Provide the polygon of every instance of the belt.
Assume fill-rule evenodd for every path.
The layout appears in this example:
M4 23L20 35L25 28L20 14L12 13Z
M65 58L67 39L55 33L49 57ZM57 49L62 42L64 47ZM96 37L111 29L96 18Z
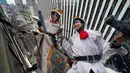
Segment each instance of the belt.
M92 62L96 62L101 60L101 55L91 55L87 56L82 56L74 57L74 60L79 61L85 61Z

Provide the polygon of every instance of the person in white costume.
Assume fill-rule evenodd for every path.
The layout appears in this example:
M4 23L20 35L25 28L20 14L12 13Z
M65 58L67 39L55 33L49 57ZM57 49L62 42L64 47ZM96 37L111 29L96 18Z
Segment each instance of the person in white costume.
M121 23L121 21L120 21L114 18L116 17L112 16L111 16L105 19L105 23L109 25L114 26L114 28L118 28L119 30L119 28L123 30L119 31L120 33L115 36L111 42L106 42L102 45L104 46L103 49L103 55L101 61L104 65L108 59L113 55L117 54L121 55L125 55L129 52L123 47L121 46L126 42L128 38L124 38L127 36L123 34L127 34L126 33L128 34L128 32L125 32L125 28L122 27L125 27L130 28L127 26L122 26L120 25L123 24L122 25L126 23ZM76 33L69 39L69 43L72 44L73 44L74 41L77 36L78 33ZM119 25L121 26L119 26L117 26L114 24L117 23Z
M111 41L113 42L106 43L104 47L103 56L104 56L102 60L101 59L102 63L106 63L106 62L111 56L115 54L125 55L129 52L124 48L121 46L127 41L129 36L128 37L129 31L129 27L125 22L117 20L115 16L110 16L105 19L105 24L107 24L113 27L120 32L114 37L115 38Z
M103 49L104 39L103 41L101 33L96 31L90 30L88 30L84 28L85 24L85 21L84 20L80 18L76 18L74 21L74 26L75 30L79 33L78 34L73 43L72 48L73 53L72 55L75 61L74 62L72 66L72 68L71 68L66 72L69 73L107 73L105 68L101 62L100 61L102 57Z
M60 15L62 12L62 10L58 9L51 11L51 19L50 20L46 20L45 23L47 31L48 32L46 32L42 35L49 37L48 35L52 36L51 37L51 39L54 44L55 48L57 48L58 44L57 46L57 41L55 35L59 33L58 32L60 28ZM36 70L38 68L37 63L35 64L31 67L26 69L26 70L30 72ZM41 25L41 22L38 22L39 27L39 31L42 32L44 32ZM47 50L49 50L48 48ZM34 31L34 33L35 33L35 32ZM47 41L46 42L47 44ZM43 46L42 45L42 47L43 47ZM44 47L45 47L45 46L44 45ZM37 50L38 50L38 49L37 48ZM44 49L44 51L45 51L45 50Z
M60 15L61 15L63 11L57 8L58 9L56 9L52 11L51 12L51 16L50 20L46 20L45 23L47 31L46 34L52 35L51 36L51 38L56 48L60 47L59 46L57 40L59 40L59 36L60 38L59 34L63 31L59 31L61 30ZM57 39L56 37L57 35Z
M101 61L104 65L110 57L116 54L119 54L119 55L125 55L128 54L128 51L124 47L121 46L124 44L125 41L125 38L123 36L122 33L120 33L115 36L114 39L112 40L112 42L106 42L103 44L103 55L102 55L102 58ZM73 42L77 36L78 33L76 33L69 39L68 44L70 44L73 45ZM66 49L65 49L67 53L69 53L68 55L71 55L71 53L70 53L71 51L70 50L67 50L67 46ZM122 40L119 40L119 39L122 39ZM119 41L120 43L118 43ZM115 42L117 42L115 43ZM70 47L68 49L70 48ZM70 45L69 45L70 46ZM69 52L68 52L69 51Z
M96 39L96 44L98 42L102 42L102 44L100 43L97 44L98 46L101 45L100 47L102 47L101 51L102 53L102 58L100 62L104 64L105 64L108 59L113 55L116 54L125 55L129 52L124 48L120 46L125 42L125 38L123 36L122 38L122 33L120 33L116 36L114 37L113 42L107 42L109 43L105 42L103 41L105 40L101 39L101 33L97 32L98 31L87 30L88 33L92 33L92 34L96 35L96 36L98 39ZM68 41L71 42L73 52L74 53L70 55L74 56L79 56L83 55L83 52L86 56L85 51L86 50L82 51L79 51L83 49L77 49L79 50L75 49L77 47L74 46L77 38L79 35L80 34L76 32L76 34L74 34L74 36ZM77 19L75 19L74 22L75 23L79 22L80 21L82 21L83 23L83 20L79 18ZM81 25L76 24L73 26L75 27L75 25L78 26L80 26L75 28L77 31L77 29L80 29ZM72 69L71 69L67 72L72 71L73 71L73 66L74 66L73 64ZM78 39L78 44L75 46L78 46L80 44ZM91 44L90 43L92 42L88 43L90 46ZM87 48L85 47L89 47L85 45L84 47ZM100 35L100 39L99 40L99 35ZM89 54L92 54L90 51ZM81 53L82 54L77 54L77 53ZM95 41L93 37L92 39ZM75 20L79 20L79 21L77 21ZM92 51L95 52L97 51ZM76 51L76 55L75 54ZM86 53L88 53L87 51ZM108 69L107 67L106 69Z
M61 24L60 23L60 13L61 15L60 10L56 9L56 10L51 11L51 16L50 20L46 20L45 23L47 31L47 33L53 34L53 35L57 34Z

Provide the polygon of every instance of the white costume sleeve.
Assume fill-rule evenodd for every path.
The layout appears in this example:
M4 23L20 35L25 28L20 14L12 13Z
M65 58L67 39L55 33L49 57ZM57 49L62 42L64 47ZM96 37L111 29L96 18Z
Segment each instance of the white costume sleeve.
M117 54L124 55L125 55L129 52L124 48L122 47L117 49L111 48L110 47L110 43L105 43L107 44L104 44L103 56L102 57L101 62L105 64L108 59L113 55Z
M72 56L73 50L72 52L72 47L71 46L73 45L74 41L78 34L79 33L76 33L71 37L70 38L68 41L65 39L63 39L62 46L65 51L66 51L67 55Z
M102 53L104 49L104 44L106 44L106 43L102 36L102 33L97 31L89 30L90 33L94 35L95 35L96 40L95 41L95 42L98 47L100 51L101 50Z
M101 33L100 36L95 37L98 39L96 41L99 48L102 52L103 53L104 48L104 44L106 44L105 40L103 38Z
M110 57L120 51L119 50L118 48L118 50L116 49L110 48L110 43L104 42L106 41L102 38L102 34L98 32L92 34L96 34L96 42L98 46L99 50L101 50L102 57L101 61L102 63L106 63L106 62ZM120 52L121 54L122 52L123 51ZM123 48L123 50L124 50L124 49Z
M78 35L77 31L73 36L72 35L68 41L69 43L73 45L74 41Z
M124 55L128 54L128 51L123 47L122 47L118 50L120 51L116 54Z
M65 51L67 54L67 55L72 56L72 52L73 53L71 48L71 44L65 39L63 39L62 46Z
M105 45L104 43L103 52L103 53L101 61L104 65L108 59L113 55L117 53L117 52L112 50L115 50L110 48L110 43L106 43Z

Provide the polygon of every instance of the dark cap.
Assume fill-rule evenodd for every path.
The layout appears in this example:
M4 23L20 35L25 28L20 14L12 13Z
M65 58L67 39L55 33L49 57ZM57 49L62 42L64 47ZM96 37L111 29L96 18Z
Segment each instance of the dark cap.
M77 19L78 20L82 23L81 24L85 25L86 22L84 22L86 21L81 18L75 18L73 21L73 25Z

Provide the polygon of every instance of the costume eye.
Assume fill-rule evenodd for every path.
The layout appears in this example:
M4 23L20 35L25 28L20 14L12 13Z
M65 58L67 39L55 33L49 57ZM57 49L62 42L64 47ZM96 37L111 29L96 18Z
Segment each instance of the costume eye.
M113 39L113 43L116 43L118 41L114 40Z
M58 14L55 16L58 17Z
M75 21L75 23L79 23L79 21Z

